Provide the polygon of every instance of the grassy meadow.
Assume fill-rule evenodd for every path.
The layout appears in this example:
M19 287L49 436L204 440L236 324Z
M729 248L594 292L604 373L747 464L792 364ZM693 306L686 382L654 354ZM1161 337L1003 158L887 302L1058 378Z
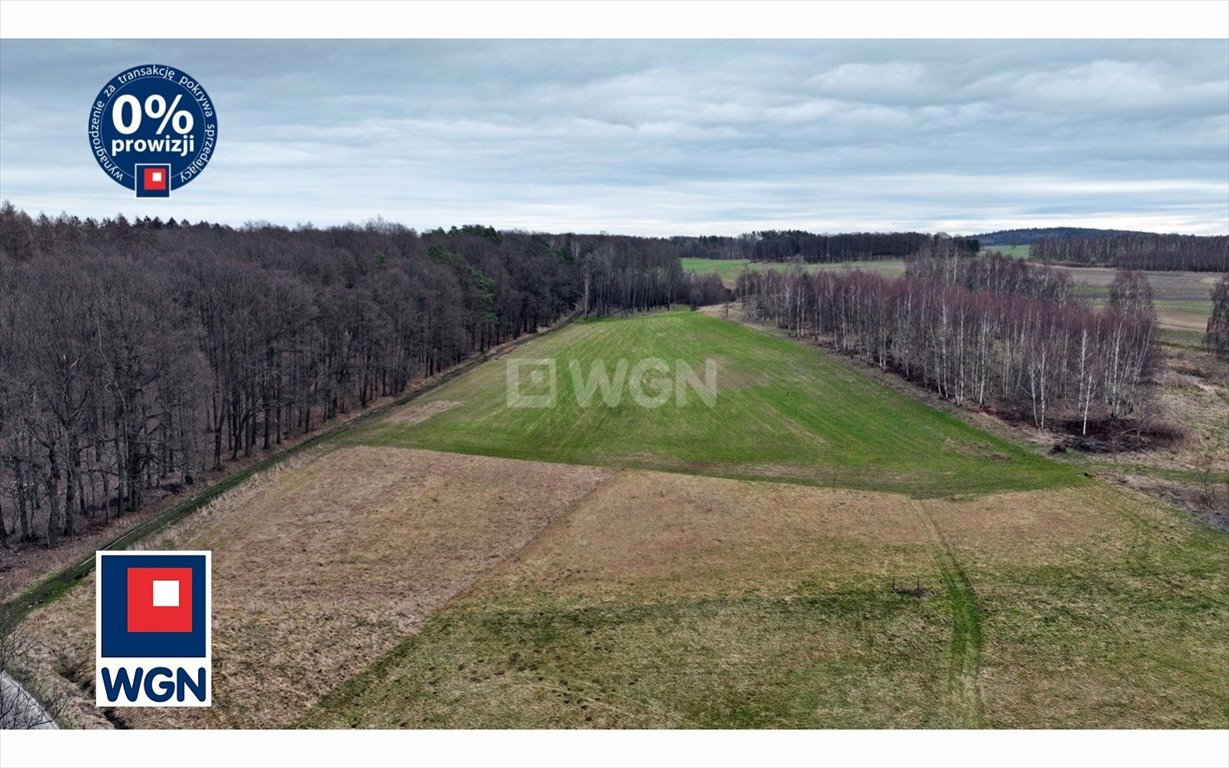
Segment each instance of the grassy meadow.
M752 479L779 479L832 486L894 490L924 496L1052 487L1081 482L1081 473L978 430L955 417L898 394L842 362L806 346L698 312L682 311L578 323L432 392L419 407L440 403L456 404L419 424L387 419L345 438L365 445L419 448L509 458L669 470ZM684 406L674 399L657 408L644 408L625 395L613 408L595 395L586 407L575 385L584 384L596 363L613 376L617 362L648 358L684 362L703 377L709 358L715 362L717 397L712 408L688 389ZM538 360L554 360L557 387L555 408L508 408L506 398L509 365L524 365L530 371ZM573 378L573 366L578 366L582 379Z
M981 250L986 252L993 251L997 251L1013 258L1022 259L1026 259L1030 258L1030 247L1027 243L1022 245L983 245Z
M904 274L904 262L900 259L889 259L813 264L785 262L756 262L746 259L722 259L682 258L680 260L684 271L700 274L717 273L723 281L732 284L744 271L781 270L801 269L807 273L822 270L852 270L856 269L883 274L887 276L898 276Z

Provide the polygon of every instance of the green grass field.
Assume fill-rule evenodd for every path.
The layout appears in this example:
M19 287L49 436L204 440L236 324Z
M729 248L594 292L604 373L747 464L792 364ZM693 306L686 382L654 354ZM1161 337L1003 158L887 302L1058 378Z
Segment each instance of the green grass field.
M683 311L579 323L432 392L422 403L448 402L460 405L415 425L385 419L345 439L366 444L421 448L511 458L671 470L731 477L791 480L814 484L895 490L926 496L1054 487L1080 482L1080 472L977 430L954 417L907 398L813 348L697 312ZM715 361L717 400L712 408L689 390L683 406L673 399L657 408L642 407L626 396L613 408L595 395L586 407L577 391L573 365L586 377L598 362L613 376L619 360L634 362L647 358L684 362L703 377L707 358ZM554 360L557 383L555 408L507 408L508 367L535 360Z
M1030 246L1026 244L1024 245L982 245L982 251L997 251L1013 258L1022 259L1028 259L1030 256Z
M747 259L723 259L681 258L680 262L684 271L700 274L710 274L714 273L720 276L723 281L731 282L736 280L746 270L756 271L768 269L784 270L799 268L809 272L814 271L818 265L769 262L753 262Z
M852 270L857 269L883 274L887 276L898 276L904 274L904 262L900 259L888 259L822 264L798 264L787 262L755 262L745 259L718 259L684 258L680 260L684 271L700 274L717 273L723 281L733 282L746 270L756 271L765 270L782 270L801 269L806 272L812 272L820 270Z

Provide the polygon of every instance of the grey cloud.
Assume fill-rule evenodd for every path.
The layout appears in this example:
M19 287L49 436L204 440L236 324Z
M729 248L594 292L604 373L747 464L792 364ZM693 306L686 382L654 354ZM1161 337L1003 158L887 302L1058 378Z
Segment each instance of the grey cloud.
M1212 41L4 41L0 54L0 193L25 209L99 216L124 213L218 220L334 223L380 216L421 228L475 221L506 227L646 233L726 233L785 226L822 230L915 228L966 232L1020 225L1083 224L1208 233L1229 231L1229 42ZM217 155L203 175L169 201L139 202L100 173L85 147L85 112L99 86L124 67L147 61L171 63L201 79L219 107L220 137Z

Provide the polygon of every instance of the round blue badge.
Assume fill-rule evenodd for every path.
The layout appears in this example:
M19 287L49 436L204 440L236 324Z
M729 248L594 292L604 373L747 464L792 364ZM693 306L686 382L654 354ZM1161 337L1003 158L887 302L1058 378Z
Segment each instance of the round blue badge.
M115 76L100 91L90 110L88 133L91 151L101 168L116 182L135 191L137 197L169 197L172 192L196 178L209 162L217 142L217 117L212 99L196 79L181 70L164 65L151 64L134 67Z

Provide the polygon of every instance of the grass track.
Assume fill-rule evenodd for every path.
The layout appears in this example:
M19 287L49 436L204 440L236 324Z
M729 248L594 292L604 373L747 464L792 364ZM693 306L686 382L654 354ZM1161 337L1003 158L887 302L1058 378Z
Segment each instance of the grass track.
M917 510L933 541L932 549L943 579L952 616L951 658L949 668L949 682L950 710L953 716L952 726L956 728L977 728L983 726L983 709L980 691L980 659L984 641L979 610L974 590L967 576L957 561L950 547L930 516L918 505Z

